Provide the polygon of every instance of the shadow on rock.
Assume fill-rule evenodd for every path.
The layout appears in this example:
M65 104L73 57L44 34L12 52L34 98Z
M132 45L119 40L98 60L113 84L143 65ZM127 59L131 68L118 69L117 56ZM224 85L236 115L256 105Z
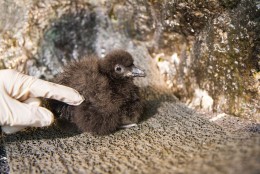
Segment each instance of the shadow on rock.
M140 122L143 122L147 120L155 115L162 102L168 101L175 102L179 100L169 91L160 89L159 89L155 87L146 87L140 89L141 94L145 101L144 102L144 112L142 117L141 118Z
M248 127L247 128L248 131L252 133L256 133L260 134L260 124L254 124Z
M73 128L69 131L65 131L60 128L57 124L58 123L54 123L52 126L44 128L29 128L24 131L13 134L3 136L5 143L17 142L21 142L29 140L34 140L49 139L66 138L74 136L80 134L77 130Z

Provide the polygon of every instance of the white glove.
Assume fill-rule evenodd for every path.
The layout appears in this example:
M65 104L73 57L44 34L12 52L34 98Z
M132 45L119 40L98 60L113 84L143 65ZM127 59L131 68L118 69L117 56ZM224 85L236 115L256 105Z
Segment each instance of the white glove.
M46 108L40 107L40 100L36 97L41 97L55 99L66 103L72 105L78 105L82 103L84 99L77 91L71 88L64 86L41 80L31 76L25 75L14 70L9 69L5 70L0 70L0 126L2 126L2 131L6 133L13 133L27 127L41 127L48 126L53 123L54 117L52 113L48 110Z

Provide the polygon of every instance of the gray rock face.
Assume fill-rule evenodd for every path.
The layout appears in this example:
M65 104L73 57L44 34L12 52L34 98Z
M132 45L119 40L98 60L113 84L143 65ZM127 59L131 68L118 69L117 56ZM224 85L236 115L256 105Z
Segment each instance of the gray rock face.
M146 69L148 76L144 81L136 81L141 86L153 86L169 90L180 99L193 107L207 111L225 112L233 115L242 116L259 121L259 103L260 99L259 88L259 58L259 32L260 28L259 19L259 2L248 0L221 0L188 2L176 1L144 1L140 0L126 1L107 1L103 0L95 1L46 0L40 1L27 0L22 3L17 1L4 1L0 3L0 10L5 12L1 15L0 34L1 41L0 48L0 68L16 68L29 74L49 80L62 70L62 67L71 61L76 61L88 54L95 53L102 57L113 48L124 48L134 55L136 62Z
M260 29L256 14L255 4L245 1L241 1L241 3L231 10L227 11L223 11L223 13L212 19L208 25L201 31L194 44L195 47L194 52L194 64L193 68L195 76L200 88L207 90L214 100L214 105L213 109L218 110L223 110L231 114L249 117L254 115L259 117L259 77L259 69L260 65L259 48L257 44L259 37L257 33Z

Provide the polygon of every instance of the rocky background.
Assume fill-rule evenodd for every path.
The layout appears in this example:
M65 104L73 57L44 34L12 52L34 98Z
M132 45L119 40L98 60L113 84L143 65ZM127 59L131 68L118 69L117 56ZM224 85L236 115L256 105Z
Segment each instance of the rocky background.
M172 94L188 105L201 111L210 112L225 113L250 119L260 123L260 42L260 2L256 0L192 0L186 1L170 0L166 1L156 0L113 0L109 1L101 0L7 0L0 2L0 68L15 68L23 72L43 79L50 80L61 71L63 66L72 61L76 61L82 58L87 54L98 54L101 58L112 49L121 48L128 50L135 58L137 63L147 71L148 77L142 81L136 82L143 87L149 87Z

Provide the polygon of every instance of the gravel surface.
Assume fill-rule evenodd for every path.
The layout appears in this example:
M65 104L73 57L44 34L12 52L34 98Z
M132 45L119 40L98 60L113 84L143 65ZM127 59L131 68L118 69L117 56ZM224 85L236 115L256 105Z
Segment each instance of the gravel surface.
M55 126L43 129L32 129L12 135L3 136L11 173L150 173L231 173L260 173L260 125L248 122L244 122L231 117L218 117L214 119L215 115L210 116L197 113L179 102L163 98L149 98L144 120L136 127L120 131L108 136L94 136L88 133L79 134L74 131L68 132L64 132ZM225 119L226 126L220 122Z
M7 160L5 148L3 143L3 139L1 137L0 142L0 172L1 174L5 174L9 172L9 166ZM1 135L1 131L0 133Z

